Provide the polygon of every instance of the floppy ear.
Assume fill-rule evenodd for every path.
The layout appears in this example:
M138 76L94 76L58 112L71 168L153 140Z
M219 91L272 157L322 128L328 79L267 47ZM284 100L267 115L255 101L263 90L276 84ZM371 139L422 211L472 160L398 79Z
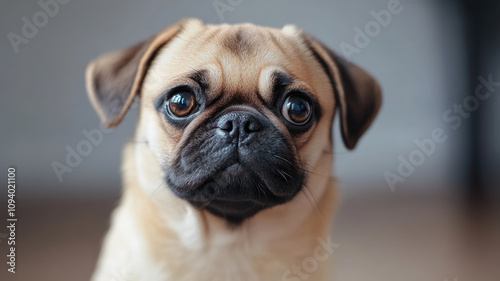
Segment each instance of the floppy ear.
M379 85L372 76L362 69L340 57L322 43L307 34L303 34L306 43L310 49L313 55L323 68L329 77L334 93L337 105L340 111L342 138L347 148L353 149L360 138L371 124L380 108L382 99L381 94L381 89Z
M87 68L86 75L86 86L89 97L93 106L101 120L102 123L108 127L115 127L120 123L130 107L136 95L138 95L145 77L148 69L160 49L170 42L180 31L186 21L181 22L167 28L155 36L147 40L129 48L104 55L91 62Z

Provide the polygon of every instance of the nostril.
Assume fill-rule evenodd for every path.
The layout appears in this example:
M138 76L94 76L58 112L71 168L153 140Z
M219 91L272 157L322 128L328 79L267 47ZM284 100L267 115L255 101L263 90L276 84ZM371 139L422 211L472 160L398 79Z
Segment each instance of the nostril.
M230 120L226 120L223 122L221 122L218 124L218 128L225 131L230 132L232 131L233 127L233 122Z
M245 130L248 132L255 132L259 130L260 130L260 125L256 122L248 121L250 122L246 122L245 126Z

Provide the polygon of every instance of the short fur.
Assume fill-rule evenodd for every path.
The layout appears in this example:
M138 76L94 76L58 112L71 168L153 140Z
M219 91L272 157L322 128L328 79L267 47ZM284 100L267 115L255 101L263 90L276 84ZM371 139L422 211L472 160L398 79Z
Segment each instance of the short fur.
M341 60L321 43L289 24L280 30L247 24L235 25L206 25L196 19L189 19L169 27L152 38L134 47L103 56L90 64L87 71L87 87L90 99L103 123L110 127L118 126L136 96L140 98L140 113L134 139L124 149L124 185L122 201L113 213L111 227L106 236L93 281L124 280L218 280L302 280L293 268L315 253L319 240L328 241L334 211L337 205L336 181L330 176L332 165L332 125L335 109L339 107L344 144L351 150L371 123L378 111L381 103L380 87L369 74L348 62ZM262 138L248 149L259 155L258 159L245 158L252 171L257 171L262 182L235 179L211 170L229 157L220 154L224 147L209 131L227 111L240 110L252 115L265 129L267 139ZM239 216L231 217L194 202L204 184L203 172L219 181L215 193L232 192L231 196L256 197L257 183L268 186L263 196L272 203ZM167 93L178 85L203 91L205 99L194 116L183 122L168 120L159 108ZM293 128L287 125L276 106L290 88L310 94L315 108L314 119L307 128ZM331 280L333 258L329 258L307 274L308 280ZM241 192L234 192L233 188L241 188Z

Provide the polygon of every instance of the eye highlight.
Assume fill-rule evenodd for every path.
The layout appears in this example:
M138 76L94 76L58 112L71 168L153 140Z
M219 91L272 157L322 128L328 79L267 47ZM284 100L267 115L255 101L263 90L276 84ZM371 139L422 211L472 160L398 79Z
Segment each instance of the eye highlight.
M165 105L168 113L174 117L178 118L182 118L187 116L192 112L195 107L196 103L195 98L193 93L188 91L182 91L174 94L170 96Z
M310 100L306 98L299 94L291 94L285 101L282 108L281 112L285 119L290 122L296 125L302 125L306 124L309 120L312 112Z

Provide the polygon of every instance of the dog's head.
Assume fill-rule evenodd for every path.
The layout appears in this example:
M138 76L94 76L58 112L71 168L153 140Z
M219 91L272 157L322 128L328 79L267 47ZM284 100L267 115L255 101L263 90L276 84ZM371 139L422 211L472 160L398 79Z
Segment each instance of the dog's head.
M163 180L173 193L200 209L205 209L232 222L239 222L264 209L291 201L307 182L309 171L314 170L322 154L331 149L331 130L335 109L339 108L343 141L351 150L373 120L380 106L381 99L380 88L372 77L356 66L339 58L319 42L292 26L286 26L281 30L250 25L205 25L197 20L187 20L168 28L152 38L131 48L106 55L94 61L87 69L87 86L90 98L102 121L111 128L118 125L136 97L140 97L140 118L136 136L144 142L161 170Z

